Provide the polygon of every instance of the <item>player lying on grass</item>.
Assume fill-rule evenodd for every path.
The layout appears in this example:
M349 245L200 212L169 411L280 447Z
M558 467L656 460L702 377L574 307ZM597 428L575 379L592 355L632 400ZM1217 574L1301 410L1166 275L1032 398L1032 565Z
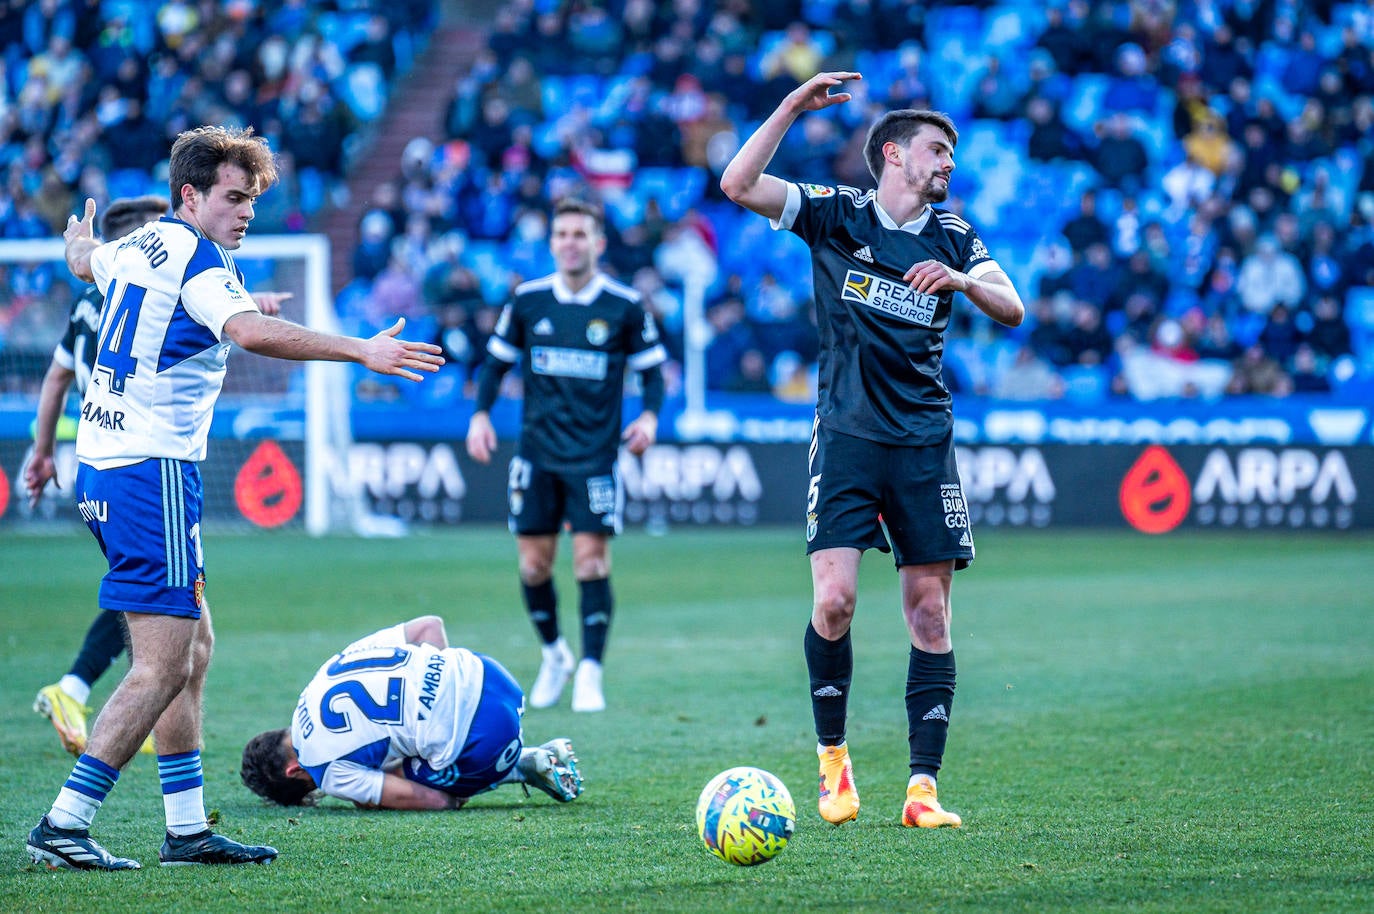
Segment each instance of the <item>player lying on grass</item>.
M526 749L522 743L523 690L502 666L487 656L449 645L443 622L438 616L424 616L381 630L347 646L321 666L300 696L289 728L266 731L255 736L244 749L240 777L253 792L282 805L301 805L315 790L368 808L413 809L458 809L474 795L511 782L537 787L560 802L570 802L581 794L582 780L570 740L560 738Z

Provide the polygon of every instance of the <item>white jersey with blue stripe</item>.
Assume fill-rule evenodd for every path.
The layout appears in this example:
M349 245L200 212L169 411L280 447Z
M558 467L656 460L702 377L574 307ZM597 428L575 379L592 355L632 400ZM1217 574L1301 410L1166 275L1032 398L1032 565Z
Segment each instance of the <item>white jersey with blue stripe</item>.
M99 246L90 257L96 285L105 295L93 373L83 401L77 436L77 457L98 470L129 465L152 457L197 461L204 459L213 408L223 384L230 342L221 340L224 322L237 313L257 310L230 255L219 245L199 234L191 225L167 216L121 239Z
M405 643L403 624L376 632L350 645L322 666L300 696L291 725L291 740L300 764L326 794L373 806L380 802L385 772L397 768L406 758L422 758L437 771L454 763L465 745L482 692L484 668L479 657L467 649Z

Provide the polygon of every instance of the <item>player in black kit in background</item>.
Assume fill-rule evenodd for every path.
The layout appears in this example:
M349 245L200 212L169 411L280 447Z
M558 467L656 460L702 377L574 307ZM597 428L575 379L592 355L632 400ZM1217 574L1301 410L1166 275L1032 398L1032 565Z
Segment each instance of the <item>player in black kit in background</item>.
M813 610L804 641L820 761L819 811L835 825L857 818L859 798L845 740L847 705L853 666L850 637L860 560L867 547L893 551L900 578L902 609L911 639L906 695L911 769L901 822L910 827L960 826L961 817L942 808L935 796L955 686L950 597L953 571L970 563L975 553L953 450L951 397L942 380L941 351L956 291L1000 324L1018 326L1025 314L1019 295L972 227L957 214L932 208L947 198L958 134L947 114L908 109L887 112L869 130L864 153L878 190L789 183L764 172L788 129L801 114L848 102L850 94L830 91L862 76L854 71L820 73L789 94L743 146L722 175L721 188L731 199L801 237L810 246L821 346L816 421L810 452L807 537L813 580Z
M524 402L520 443L509 465L508 492L511 531L516 534L524 602L543 645L542 665L528 697L533 708L550 707L558 701L569 678L573 676L572 710L590 712L605 710L601 665L613 607L609 541L621 526L624 496L616 465L621 440L632 454L642 454L654 441L665 390L660 367L667 357L654 321L641 305L638 293L601 273L598 264L607 242L600 211L582 201L564 200L554 207L549 243L557 266L555 274L518 285L489 342L466 442L469 455L486 464L497 444L489 414L504 374L523 357ZM583 658L575 667L571 648L560 634L552 573L560 531L566 521L572 532L573 568L579 587ZM627 368L641 373L643 404L641 414L621 432L624 375Z

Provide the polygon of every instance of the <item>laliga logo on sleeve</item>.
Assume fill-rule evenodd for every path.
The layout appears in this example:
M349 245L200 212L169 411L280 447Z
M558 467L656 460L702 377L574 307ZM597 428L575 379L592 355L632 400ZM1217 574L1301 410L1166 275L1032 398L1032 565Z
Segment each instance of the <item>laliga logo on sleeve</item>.
M1191 485L1183 471L1165 448L1158 445L1152 445L1145 450L1123 477L1119 490L1119 503L1123 516L1135 528L1147 534L1161 534L1173 530L1185 519L1191 507Z

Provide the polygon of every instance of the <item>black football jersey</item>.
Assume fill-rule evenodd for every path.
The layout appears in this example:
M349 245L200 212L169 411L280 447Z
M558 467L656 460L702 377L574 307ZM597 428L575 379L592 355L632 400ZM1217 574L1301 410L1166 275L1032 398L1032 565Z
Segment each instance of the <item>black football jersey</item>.
M557 273L519 285L503 311L487 347L491 356L513 365L523 357L524 403L519 455L545 469L562 472L589 472L614 462L620 444L625 369L643 371L661 364L668 357L653 318L641 305L639 293L599 273L577 294L569 290Z
M103 297L95 285L90 285L72 305L66 330L63 337L53 354L53 359L59 366L74 371L78 396L83 396L91 378L96 357L100 315L103 304Z
M952 426L951 396L942 381L941 359L954 293L918 294L901 279L914 263L934 259L976 278L1000 269L973 228L957 214L928 207L919 218L899 227L878 204L874 192L845 186L789 185L787 204L776 226L797 233L811 248L820 348L817 417L824 426L845 433L889 444L929 444L942 440Z

